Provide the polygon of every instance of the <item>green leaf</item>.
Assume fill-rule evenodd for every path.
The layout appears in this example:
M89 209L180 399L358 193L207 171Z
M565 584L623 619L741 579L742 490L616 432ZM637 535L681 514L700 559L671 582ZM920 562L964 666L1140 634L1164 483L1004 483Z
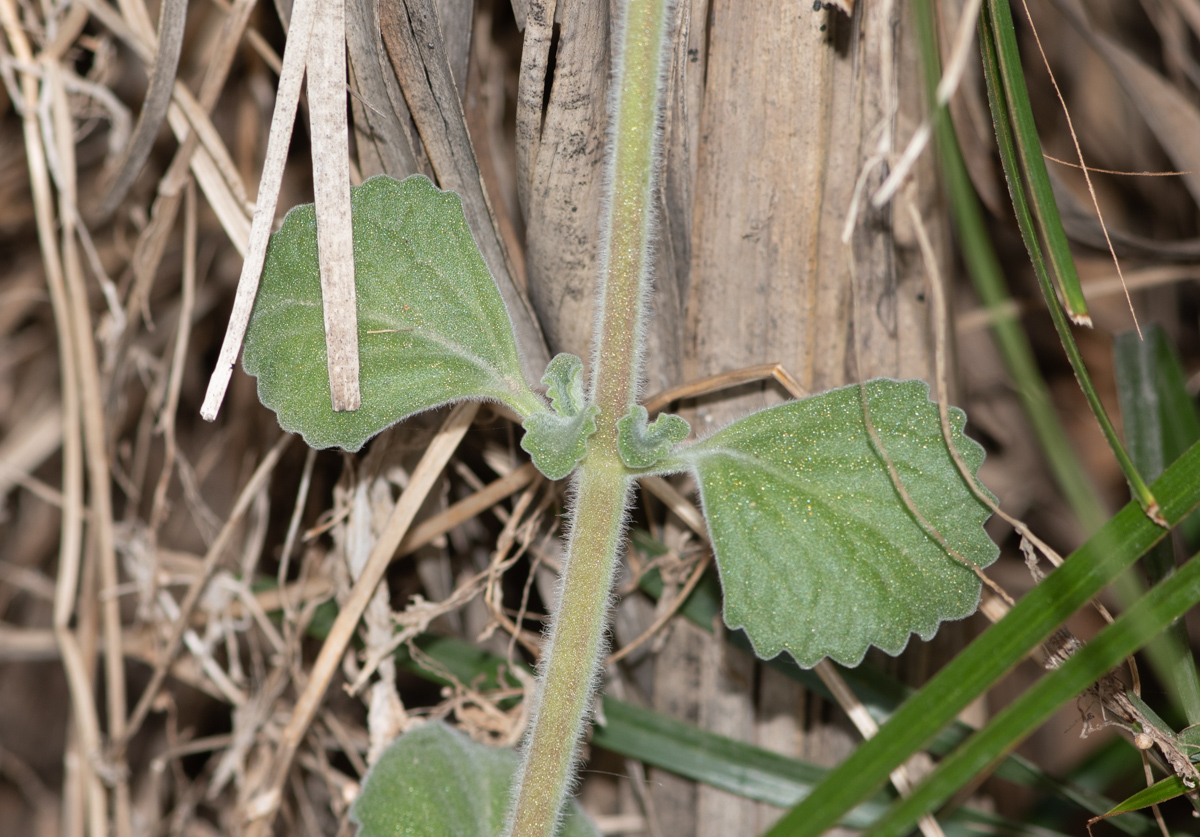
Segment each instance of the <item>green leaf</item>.
M690 427L686 420L677 415L661 414L652 425L648 421L648 411L642 405L634 405L629 415L617 420L619 454L627 467L641 469L651 467L668 456L673 448L687 437Z
M1192 754L1192 762L1196 761L1195 754L1200 747L1200 724L1195 724L1184 728L1177 736L1181 748Z
M587 439L596 432L595 418L599 412L598 406L586 404L584 397L581 360L574 355L560 353L551 360L542 379L555 412L539 412L527 418L524 423L525 434L520 446L529 453L535 466L549 479L561 479L569 475L586 453Z
M503 828L510 797L509 789L518 763L518 755L511 750L487 747L437 721L411 730L393 743L367 775L361 792L352 808L351 816L360 827L359 837L391 837L402 834L406 837L497 837ZM595 837L599 834L573 801L558 833L562 837Z
M810 668L826 656L846 665L857 665L870 644L897 655L913 632L928 640L943 620L964 618L977 608L981 585L973 570L949 554L914 517L898 493L883 459L868 435L860 386L854 385L759 412L729 426L682 454L696 473L725 593L725 622L732 628L744 627L759 656L767 660L785 649L802 665ZM879 380L865 384L872 424L917 510L961 557L981 568L993 563L999 552L981 527L991 512L966 487L943 441L936 408L924 382ZM962 435L965 416L952 410L956 446L973 472L983 460L983 448Z
M275 411L284 430L301 433L313 448L338 446L354 451L383 429L415 413L461 399L487 399L503 402L524 417L546 409L522 377L513 331L504 304L467 227L458 195L438 190L428 179L416 175L402 182L381 175L352 190L352 206L362 407L352 413L331 410L313 205L298 206L289 213L268 247L261 285L245 341L243 363L247 373L258 377L259 400Z

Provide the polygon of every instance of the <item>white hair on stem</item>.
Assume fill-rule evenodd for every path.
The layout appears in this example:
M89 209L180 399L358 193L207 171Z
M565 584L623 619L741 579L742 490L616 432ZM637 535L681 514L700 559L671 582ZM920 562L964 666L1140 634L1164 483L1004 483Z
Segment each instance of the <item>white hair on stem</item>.
M595 371L600 367L600 335L604 330L614 216L620 211L613 208L617 162L616 147L621 135L619 100L625 74L627 13L630 2L620 4L621 13L616 16L611 29L612 54L607 95L608 120L605 133L605 156L600 194L600 225L597 254L597 273L589 397L595 399L597 383ZM641 268L637 283L639 294L635 333L629 336L634 352L632 367L634 400L641 394L645 348L645 331L650 312L649 300L653 285L652 266L653 242L659 227L658 209L654 197L661 182L662 144L666 110L662 104L670 70L669 49L659 51L655 79L654 98L657 104L653 128L649 177L642 187L644 193L640 259ZM677 0L665 0L662 4L662 24L667 39L671 37Z

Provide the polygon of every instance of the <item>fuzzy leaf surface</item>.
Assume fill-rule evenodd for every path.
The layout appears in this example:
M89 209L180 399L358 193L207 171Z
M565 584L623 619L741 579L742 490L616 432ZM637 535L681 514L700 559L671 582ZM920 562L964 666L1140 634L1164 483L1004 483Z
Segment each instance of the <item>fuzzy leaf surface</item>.
M554 412L563 417L574 417L584 410L586 405L584 393L583 364L581 358L568 353L559 353L549 362L541 382L547 387L547 395L550 399Z
M510 799L510 788L519 758L513 750L488 747L438 721L410 730L394 742L371 769L352 808L351 816L359 826L359 837L448 837L497 837L502 831ZM598 833L573 800L558 832L559 837L598 837Z
M827 656L844 665L857 666L870 644L894 655L904 649L912 632L928 640L942 621L965 618L977 608L981 584L971 569L949 555L913 516L899 494L866 429L858 384L758 412L734 423L680 454L696 475L724 590L724 619L730 628L744 628L760 658L769 659L786 649L802 666L811 667ZM981 568L993 563L999 552L981 526L991 512L965 486L941 436L936 405L930 402L926 383L880 379L866 383L872 423L916 508L958 554ZM983 449L961 433L966 419L961 411L951 410L955 444L973 474L984 459Z
M354 452L379 431L417 412L461 399L500 400L525 417L545 408L523 379L512 328L505 306L466 225L458 195L438 190L427 178L415 175L402 182L380 175L351 190L362 405L356 412L335 412L331 409L318 264L315 214L311 204L292 209L269 245L259 292L245 342L243 364L248 374L257 376L260 401L275 411L284 430L301 433L313 448L341 447Z
M651 425L648 421L648 411L642 405L634 405L629 415L617 420L619 453L626 466L633 468L649 468L666 458L674 447L689 435L690 427L686 420L677 415L665 414L659 415Z
M588 438L597 431L595 419L599 412L598 406L587 404L584 395L582 361L574 355L560 353L551 360L542 379L553 406L553 412L539 412L526 419L523 425L525 430L520 446L529 453L534 464L547 478L554 480L566 478L585 455Z

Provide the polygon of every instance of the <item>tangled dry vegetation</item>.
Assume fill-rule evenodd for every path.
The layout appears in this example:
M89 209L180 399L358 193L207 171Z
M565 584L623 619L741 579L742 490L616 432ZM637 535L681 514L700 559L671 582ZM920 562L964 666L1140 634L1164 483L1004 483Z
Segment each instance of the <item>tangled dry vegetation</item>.
M0 834L236 835L256 806L280 804L279 834L351 834L346 811L379 748L416 721L447 717L479 739L512 746L524 731L525 668L511 664L504 689L421 678L423 636L454 636L513 661L533 661L558 568L560 491L524 463L510 418L485 406L437 474L419 466L446 438L447 411L386 431L361 455L311 451L282 432L239 370L216 423L197 414L230 310L265 149L289 5L219 0L184 4L187 26L175 34L143 0L0 1L5 34L0 58L0 429ZM838 97L870 74L875 13L904 20L906 8L860 0L852 18L831 7L684 1L668 147L661 303L649 391L755 363L782 361L810 389L842 383L849 332L873 334L871 322L845 329L845 292L801 290L821 272L809 262L838 232L872 132L871 95ZM530 295L551 348L586 354L595 209L589 207L601 139L607 3L566 3L566 23L524 17L536 0L383 0L381 15L439 10L444 41L432 52L453 74L478 168L474 198L515 285ZM1179 177L1092 176L1141 321L1164 325L1192 373L1199 371L1197 203L1200 199L1200 5L1194 0L1088 3L1094 30L1085 37L1047 3L1032 10L1089 165L1127 172L1190 170ZM710 560L685 486L658 485L637 510L637 525L666 547L661 555L629 550L613 638L624 659L610 668L610 690L720 732L827 764L852 747L853 735L821 701L670 615ZM955 278L959 401L991 453L981 475L1005 506L1066 553L1084 533L1056 492L964 279ZM991 214L1026 325L1074 441L1110 506L1123 501L1121 478L1059 354L1010 220L979 75L972 60L953 110L974 182ZM428 54L354 70L352 176L424 170L448 188L472 183L460 136L430 128L447 102L413 84ZM607 834L756 834L778 813L596 750L581 796ZM1078 170L1053 166L1098 328L1080 336L1092 372L1112 392L1111 335L1132 325ZM400 496L421 508L332 683L312 683L308 666ZM859 264L889 264L892 305L867 306L918 345L918 360L886 346L866 361L873 374L929 376L927 319L918 263L911 242L882 258L862 242ZM1026 26L1027 65L1047 153L1073 159L1068 127ZM320 701L301 737L280 799L262 796L297 702ZM313 198L303 106L278 204L281 210ZM1062 772L1083 757L1069 717L1029 745L1046 768ZM783 126L756 145L717 139L727 118L755 122L769 90ZM896 46L902 136L921 109L910 41ZM825 115L816 158L806 160L792 89L818 97ZM755 309L722 331L711 323L751 286L774 314ZM805 78L795 20L812 29L803 48L829 50L826 74ZM928 166L920 199L936 232L946 227ZM1024 800L1001 783L989 789L996 805L1016 817ZM653 567L666 583L658 602L636 591L639 577ZM541 72L544 85L520 106L518 78ZM822 293L833 301L792 322L793 307ZM736 390L742 400L781 397L768 383ZM929 648L909 653L908 677L922 679ZM852 154L844 160L830 131L850 129ZM722 401L700 401L701 418L726 415ZM1016 569L1002 577L1015 589L1030 582ZM160 60L178 38L178 68ZM957 2L940 9L952 32ZM862 105L858 121L836 114Z

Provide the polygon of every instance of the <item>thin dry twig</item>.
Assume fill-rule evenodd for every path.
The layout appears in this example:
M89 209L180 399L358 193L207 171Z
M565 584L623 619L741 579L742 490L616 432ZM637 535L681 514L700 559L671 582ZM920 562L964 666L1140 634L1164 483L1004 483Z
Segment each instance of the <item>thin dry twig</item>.
M1033 544L1057 567L1063 562L1061 556L1031 531L1025 523L1003 511L987 491L981 487L962 457L953 441L953 433L949 418L947 372L947 334L949 314L937 260L923 220L914 202L905 196L904 203L914 230L924 262L930 296L933 304L935 380L940 427L948 451L965 484L975 497L989 509L1008 523L1023 537ZM1010 607L1014 602L1008 594L997 593Z
M216 367L211 376L201 411L202 417L209 421L215 420L232 375L234 363L240 351L256 296L281 186L282 176L306 65L310 39L317 14L317 0L298 0L293 7L282 71L278 83L275 108L250 233L250 237L234 303Z
M676 401L697 397L740 385L773 378L794 398L799 399L807 397L809 393L783 365L778 363L770 363L745 368L710 376L663 391L645 400L644 406L651 415L665 408Z

